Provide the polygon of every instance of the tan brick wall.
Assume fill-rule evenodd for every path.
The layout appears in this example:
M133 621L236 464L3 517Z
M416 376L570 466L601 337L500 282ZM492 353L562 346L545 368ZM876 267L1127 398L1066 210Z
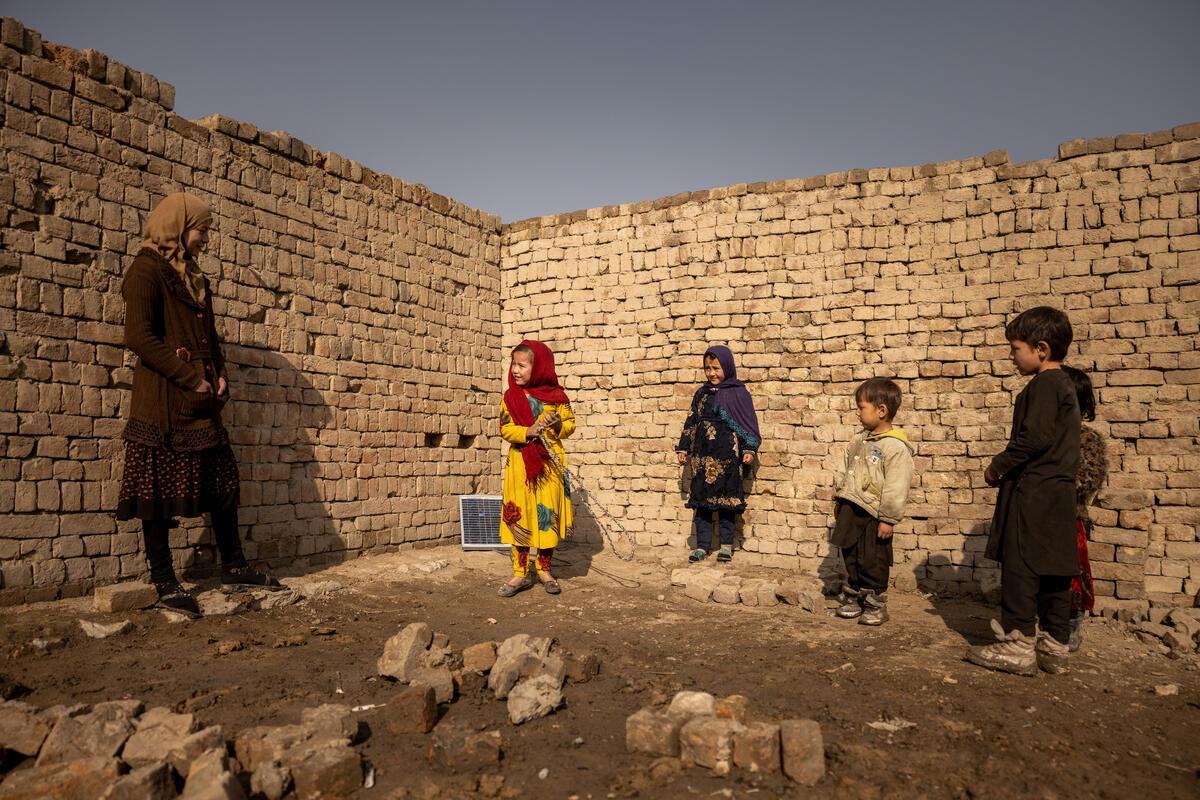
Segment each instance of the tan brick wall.
M673 450L707 343L731 343L756 400L765 440L745 520L743 560L809 571L828 561L832 480L854 426L852 392L858 381L877 375L895 377L907 394L898 421L917 443L917 472L907 519L896 533L896 584L949 592L974 590L997 571L982 555L994 494L982 481L982 469L1007 439L1013 397L1024 383L1008 362L1003 323L1024 308L1047 303L1069 311L1077 341L1069 361L1093 374L1101 406L1096 428L1110 437L1111 477L1098 502L1092 556L1101 604L1192 604L1200 586L1200 465L1196 425L1200 412L1200 237L1197 230L1197 191L1200 187L1200 123L1165 131L1067 142L1057 158L1012 165L1004 152L917 167L858 169L811 178L734 186L520 222L505 227L501 260L504 344L541 337L554 348L581 425L569 448L583 481L606 505L620 510L640 544L682 549L690 527Z
M96 54L43 44L38 34L7 18L0 26L0 95L4 99L0 165L0 603L84 592L90 584L144 573L138 525L113 521L121 471L121 438L134 357L123 348L121 274L139 247L142 223L155 202L169 192L187 188L210 202L217 218L214 240L202 263L212 280L235 400L225 412L243 477L241 522L248 556L303 567L377 548L438 542L458 534L457 494L497 488L498 438L487 424L498 389L496 355L499 345L499 220L280 133L217 116L194 123L172 113L174 87ZM204 563L213 557L208 531L191 522L172 534L180 563Z
M1005 153L911 168L862 169L803 179L728 187L502 225L496 218L278 133L219 116L193 122L173 114L174 87L96 54L44 44L37 33L5 18L0 35L0 527L0 603L51 597L145 571L136 525L113 522L132 357L122 347L119 284L148 211L163 194L185 187L213 202L218 232L208 258L236 397L228 419L243 473L243 522L250 555L304 567L375 548L441 542L457 532L456 494L498 490L501 450L495 428L503 350L529 335L553 345L582 425L568 448L582 478L580 534L595 539L588 493L617 512L642 545L682 547L690 524L672 451L706 342L732 342L757 400L766 439L745 522L743 560L809 571L827 561L831 481L852 426L850 391L865 376L894 375L908 394L899 420L918 444L918 472L908 519L897 533L897 584L967 592L996 573L980 556L993 493L981 484L982 466L1005 442L1013 395L1022 385L1005 358L1002 325L1014 312L1045 301L1069 311L1079 341L1070 361L1092 372L1101 399L1099 430L1109 435L1113 474L1099 502L1092 560L1105 604L1192 603L1200 585L1198 418L1200 414L1198 334L1200 126L1067 142L1055 159L1012 165ZM207 532L191 522L174 534L181 563L205 563L213 558Z

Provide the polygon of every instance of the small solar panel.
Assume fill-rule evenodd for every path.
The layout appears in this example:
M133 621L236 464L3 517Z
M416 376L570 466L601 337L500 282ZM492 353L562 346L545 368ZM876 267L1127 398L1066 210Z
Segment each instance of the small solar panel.
M460 513L462 548L467 549L490 549L507 548L508 546L500 541L499 534L502 500L501 496L477 495L460 496Z

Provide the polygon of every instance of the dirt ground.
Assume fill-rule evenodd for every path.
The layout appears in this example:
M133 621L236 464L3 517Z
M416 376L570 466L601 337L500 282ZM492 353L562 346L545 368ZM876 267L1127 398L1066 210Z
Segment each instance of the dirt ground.
M107 620L84 599L0 610L0 673L32 689L22 700L41 706L131 698L194 712L204 724L222 723L229 738L248 725L296 723L302 709L329 702L358 706L385 702L398 688L374 673L384 641L409 622L422 621L449 635L454 649L523 632L556 637L568 650L592 649L603 657L601 676L587 683L566 685L566 706L548 717L515 727L508 723L505 704L478 690L446 707L441 723L502 732L505 794L535 797L746 797L1195 798L1200 792L1200 666L1195 658L1172 660L1132 637L1124 624L1093 619L1069 675L1026 678L990 673L960 660L968 644L986 641L992 609L978 603L893 594L891 623L874 630L792 607L756 608L698 603L671 589L668 576L683 560L624 562L577 548L563 551L563 594L553 598L537 588L505 601L494 592L508 568L506 555L445 548L363 558L305 577L340 582L346 589L288 607L172 624L158 610L126 613L137 629L102 641L85 638L77 619ZM705 769L650 769L653 759L624 751L624 719L643 705L666 702L680 688L744 694L758 719L811 718L820 722L827 748L827 777L809 791L780 776L712 776ZM427 762L428 735L391 735L372 722L381 711L366 710L359 717L375 729L359 748L375 771L375 785L355 797L448 796L474 790L476 776L447 774ZM45 654L28 645L36 638L66 638L66 646ZM400 568L437 559L450 564L429 574ZM242 640L241 650L218 656L216 641ZM892 732L868 726L878 721L914 724ZM1158 697L1154 686L1175 683L1178 694ZM738 575L766 575L735 563Z

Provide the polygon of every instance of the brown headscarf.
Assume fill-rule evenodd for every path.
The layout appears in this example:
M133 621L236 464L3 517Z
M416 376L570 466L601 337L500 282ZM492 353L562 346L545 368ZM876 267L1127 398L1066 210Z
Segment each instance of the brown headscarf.
M211 222L212 214L207 205L198 198L183 192L177 192L167 196L152 210L146 222L142 247L153 249L171 264L194 299L200 303L204 303L204 278L196 261L188 256L182 242L182 237L186 231Z

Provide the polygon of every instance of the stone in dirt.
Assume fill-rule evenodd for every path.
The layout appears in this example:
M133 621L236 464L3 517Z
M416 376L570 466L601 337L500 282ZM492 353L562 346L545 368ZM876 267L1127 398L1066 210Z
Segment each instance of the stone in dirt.
M115 613L146 608L157 603L158 596L154 586L144 583L118 583L96 588L93 597L95 610L102 613Z
M739 595L741 604L753 607L759 605L759 588L767 582L763 579L753 578L744 581L741 586Z
M281 800L292 788L293 784L290 769L277 762L261 762L251 776L251 791L253 795L261 795L270 800Z
M690 580L683 589L683 595L703 603L711 600L714 592L721 583L721 574L701 573Z
M732 766L734 733L743 726L733 720L704 716L697 716L688 721L680 730L680 758L686 764L693 764L709 768L719 775L728 774Z
M464 772L486 770L493 770L499 766L502 754L503 742L500 731L493 731L474 733L460 726L442 725L435 731L426 756L433 765L450 768Z
M823 583L817 578L789 578L780 583L775 590L777 599L791 605L800 606L804 611L815 612L821 610L824 606Z
M680 691L673 698L667 710L667 714L676 717L686 719L696 716L716 716L716 699L710 693L699 691Z
M101 639L116 635L124 634L134 629L133 624L128 620L124 620L108 624L79 619L79 624L84 633L90 638Z
M348 706L340 704L324 704L315 708L304 709L301 713L301 726L307 730L314 741L338 741L345 740L352 744L358 739L359 723Z
M648 707L640 710L626 719L626 747L629 752L639 752L664 756L679 756L679 732L684 720L677 716L672 716Z
M786 720L780 724L781 750L781 760L784 773L792 780L806 786L812 786L825 775L825 757L823 737L819 724L812 720Z
M1185 629L1175 628L1171 628L1162 638L1164 644L1168 646L1177 653L1188 654L1195 652L1197 648L1196 642L1188 633Z
M673 586L685 586L697 572L685 567L673 569L671 573L670 581Z
M0 786L0 800L46 800L50 798L66 800L70 798L101 798L110 784L116 781L120 774L120 762L115 759L98 757L74 760L10 772Z
M735 766L757 773L774 773L780 770L781 764L780 725L763 722L753 722L734 732L733 757Z
M244 791L234 775L229 769L224 748L217 748L206 752L194 761L188 773L183 792L180 796L181 800L247 800Z
M454 700L455 686L453 674L447 666L433 668L427 667L421 667L413 671L410 676L411 685L425 685L430 687L434 690L437 703L450 703Z
M224 640L218 642L216 648L217 655L228 655L234 652L240 651L244 649L244 643L239 640Z
M1200 609L1172 609L1165 619L1186 638L1193 639L1200 637Z
M74 717L64 716L56 722L42 746L37 763L39 767L48 765L98 757L103 758L114 758L134 731L134 720L142 705L133 701L115 701L95 705L91 712Z
M348 797L363 787L363 767L361 755L351 747L322 747L290 767L296 795L303 800L315 800L319 798Z
M159 762L134 769L111 785L101 800L171 800L177 796L172 767L165 763Z
M497 643L489 641L470 646L463 651L463 670L481 673L489 672L497 660Z
M225 747L225 740L223 729L219 724L201 730L184 738L168 752L166 759L180 775L186 775L190 770L192 763L207 751Z
M586 683L599 674L601 663L600 656L592 650L569 654L565 659L566 667L566 675L572 683Z
M201 610L202 615L206 617L238 614L247 609L247 604L245 600L240 598L236 595L219 590L210 590L196 595L195 599Z
M549 675L539 675L518 683L508 694L507 705L510 721L514 724L519 724L548 715L558 708L563 703L562 682Z
M425 654L432 642L432 633L427 624L419 622L410 624L387 641L382 655L377 662L379 674L405 682L411 680L412 672L422 666Z
M384 728L392 734L413 733L427 733L435 727L438 719L438 710L434 689L425 685L413 685L390 697L383 712Z
M27 757L36 756L51 730L51 724L37 716L37 708L18 701L0 702L0 749L15 752Z
M741 583L740 579L733 579L727 578L716 586L713 591L711 598L713 602L723 604L737 604L740 600L740 593Z
M195 731L196 725L193 714L175 714L166 708L156 707L145 712L138 721L135 733L128 739L122 752L122 759L133 766L147 765L166 760L172 751L182 746L184 741Z
M498 699L505 699L512 688L522 677L529 677L542 671L546 660L550 655L553 639L542 637L531 637L527 634L518 634L504 641L497 650L497 658L489 673L488 685Z
M716 703L715 714L721 718L732 719L740 723L746 723L749 713L749 700L744 695L734 694L720 699Z
M779 585L768 581L759 587L758 592L758 606L769 607L777 606L779 603L777 595Z

